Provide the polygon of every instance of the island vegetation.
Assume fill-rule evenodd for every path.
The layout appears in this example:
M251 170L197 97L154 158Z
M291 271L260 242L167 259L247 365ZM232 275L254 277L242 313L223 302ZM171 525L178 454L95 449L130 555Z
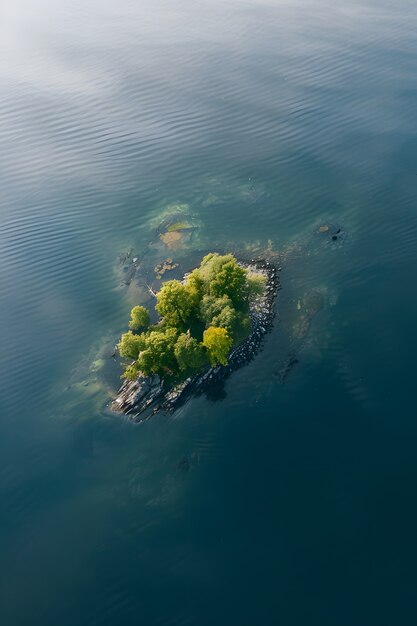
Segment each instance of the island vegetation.
M144 306L137 306L132 309L128 332L122 335L118 348L121 356L131 360L124 364L124 377L133 381L140 375L147 376L157 373L162 379L181 380L206 367L219 365L227 365L229 353L233 346L243 341L250 333L250 303L265 290L265 275L246 269L232 254L222 255L211 253L204 257L200 265L185 277L183 281L173 280L165 282L156 296L156 311L159 319L152 325L150 312Z

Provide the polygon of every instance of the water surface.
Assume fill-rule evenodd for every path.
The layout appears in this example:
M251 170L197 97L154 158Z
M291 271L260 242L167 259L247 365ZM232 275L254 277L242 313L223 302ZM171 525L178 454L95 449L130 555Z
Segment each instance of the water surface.
M4 626L106 626L253 625L404 626L416 623L417 545L415 388L417 243L416 111L417 11L412 1L276 0L101 2L5 0L0 9L0 216L0 385L2 401L0 428L0 616ZM145 249L159 221L172 204L187 204L205 243L219 249L243 245L295 250L282 272L278 322L259 358L229 379L224 400L215 404L199 397L170 418L159 416L139 427L105 413L102 396L86 385L71 402L65 388L81 359L86 369L106 339L111 342L124 329L131 301L115 279L114 266L121 251ZM313 289L323 294L325 305L314 318L306 336L294 346L289 340L300 300ZM339 246L315 236L316 229L326 222L342 226L346 236ZM298 362L282 381L283 360L294 349Z

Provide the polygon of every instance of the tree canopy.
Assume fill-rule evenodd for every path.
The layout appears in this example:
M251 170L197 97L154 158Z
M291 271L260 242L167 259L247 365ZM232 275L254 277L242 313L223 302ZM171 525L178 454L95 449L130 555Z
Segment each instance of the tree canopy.
M171 280L166 282L158 293L157 298L156 310L164 320L167 325L178 328L185 327L193 313L197 305L198 300L197 295L187 284L183 284L176 280Z
M182 333L178 338L174 349L174 353L181 371L185 371L189 369L199 370L207 361L207 356L202 343L198 342L198 340L190 335L190 333Z
M145 339L143 335L135 335L130 331L122 335L121 339L118 345L119 352L122 357L126 357L130 358L137 359L140 351L144 349L145 345Z
M249 303L264 291L265 279L262 274L249 271L238 263L234 256L211 253L204 257L200 265L189 274L184 281L172 280L165 282L156 296L157 300L155 309L161 319L155 324L150 326L150 313L145 307L138 305L132 309L128 332L123 334L118 345L120 356L132 360L125 365L124 377L134 379L140 374L146 375L157 374L164 378L180 379L208 365L226 365L229 353L234 343L239 343L250 330Z
M174 350L178 335L178 331L174 328L168 328L164 331L152 330L145 337L145 347L139 354L137 361L137 369L147 376L152 373L156 373L162 376L170 375L174 375L177 369L177 362L175 356Z
M220 327L211 327L203 332L203 344L207 349L210 362L213 367L218 364L227 365L227 357L234 340L229 335L227 329Z
M131 311L131 318L129 324L129 329L138 331L141 328L146 328L149 326L150 318L149 311L144 307L139 305L134 307Z

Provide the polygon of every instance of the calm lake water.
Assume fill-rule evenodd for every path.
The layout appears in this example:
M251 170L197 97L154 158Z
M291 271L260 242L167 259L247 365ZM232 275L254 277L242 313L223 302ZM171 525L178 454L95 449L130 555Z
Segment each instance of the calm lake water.
M0 9L0 311L0 415L0 621L3 626L205 626L222 625L343 626L414 626L417 622L417 436L415 375L417 292L417 86L417 10L415 1L360 0L141 0L70 0L3 0ZM99 388L93 369L124 329L136 292L120 286L116 259L131 248L139 255L153 239L156 225L177 204L199 224L197 247L289 250L281 275L277 322L258 358L228 380L223 401L193 400L171 417L161 416L136 426L105 411L118 372ZM299 328L306 297L320 294L320 309L307 327ZM342 231L338 241L316 230L323 224Z

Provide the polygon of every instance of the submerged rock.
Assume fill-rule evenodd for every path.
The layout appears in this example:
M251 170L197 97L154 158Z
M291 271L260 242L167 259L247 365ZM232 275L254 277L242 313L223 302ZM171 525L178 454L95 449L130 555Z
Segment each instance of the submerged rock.
M183 456L177 464L177 469L185 473L188 473L190 469L190 461L188 457L187 456Z

